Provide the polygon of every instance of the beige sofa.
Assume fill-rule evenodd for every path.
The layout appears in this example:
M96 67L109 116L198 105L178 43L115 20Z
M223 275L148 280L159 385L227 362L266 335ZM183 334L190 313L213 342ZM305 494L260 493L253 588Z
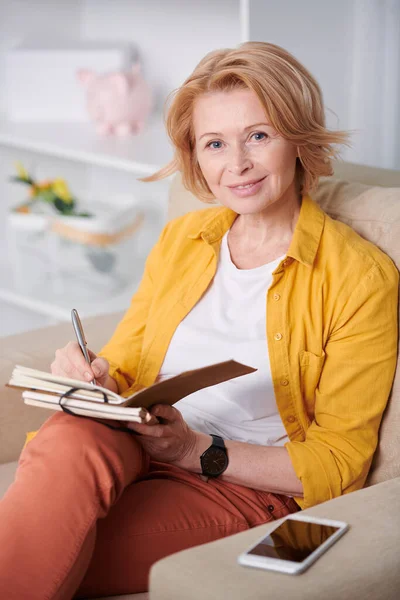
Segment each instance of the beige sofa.
M324 597L329 600L357 598L391 600L400 597L400 554L398 547L400 528L400 399L400 376L397 372L390 400L382 422L379 445L364 489L309 509L305 513L344 520L351 525L350 531L305 573L298 577L240 567L236 562L237 555L252 542L270 529L271 525L265 525L224 539L175 554L160 561L152 568L150 578L150 596L152 600L198 600L206 598L235 600L296 598L319 599ZM314 197L330 215L346 222L389 254L400 267L400 173L337 162L335 166L335 179L322 180ZM19 454L27 431L37 429L48 416L48 411L25 406L18 392L3 387L16 363L48 369L55 349L71 339L71 324L66 324L4 338L0 342L0 499L13 479ZM109 337L120 317L119 313L102 318L87 319L84 324L91 348L97 351ZM171 184L170 218L205 206L183 189L180 178L176 177ZM144 600L148 594L123 596L127 599Z

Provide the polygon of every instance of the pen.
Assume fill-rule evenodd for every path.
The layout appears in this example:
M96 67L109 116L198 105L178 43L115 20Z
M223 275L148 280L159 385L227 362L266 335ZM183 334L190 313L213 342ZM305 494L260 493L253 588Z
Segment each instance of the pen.
M89 355L87 349L87 344L84 333L80 318L76 309L72 309L71 313L71 317L73 326L78 343L85 358L87 363L90 365L91 363ZM95 379L89 382L93 385L97 384L96 383Z

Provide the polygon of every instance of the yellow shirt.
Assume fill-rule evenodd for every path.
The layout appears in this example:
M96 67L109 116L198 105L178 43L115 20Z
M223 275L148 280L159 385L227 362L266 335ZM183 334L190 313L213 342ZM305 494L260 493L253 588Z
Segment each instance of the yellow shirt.
M290 441L285 444L295 471L303 486L304 498L294 497L303 509L363 487L377 443L380 422L390 391L395 371L397 351L397 327L398 272L390 258L343 223L330 219L310 197L305 195L287 256L273 272L273 281L266 298L267 322L266 333L273 384L278 408ZM168 222L147 260L144 275L130 306L111 339L99 354L109 359L111 376L117 381L120 393L127 395L139 387L151 385L156 379L175 329L204 293L215 274L221 239L236 218L236 213L224 207L214 207L190 213Z

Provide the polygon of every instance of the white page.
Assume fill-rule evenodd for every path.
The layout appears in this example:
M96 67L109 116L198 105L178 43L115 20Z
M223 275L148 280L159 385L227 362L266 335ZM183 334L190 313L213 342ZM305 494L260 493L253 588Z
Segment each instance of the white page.
M140 408L122 407L103 403L99 404L77 399L68 398L61 401L64 406L79 414L101 418L107 418L111 419L141 422L147 413L145 409ZM59 396L53 396L49 394L44 394L28 391L24 391L22 395L25 403L46 408L50 408L54 410L62 410L59 401Z
M125 399L114 392L97 385L92 385L87 382L64 377L18 365L17 364L12 373L12 380L18 381L23 377L30 377L44 381L58 383L69 388L74 387L79 387L93 392L94 390L105 392L109 398L112 398L116 401L122 403Z
M71 389L71 385L64 385L33 377L29 377L22 375L17 375L16 379L13 376L9 382L9 385L31 390L46 391L61 395ZM84 388L74 392L73 396L81 399L96 402L104 403L104 399L103 394L93 388L89 389ZM111 399L109 394L107 391L107 397L110 404L117 405L121 404L121 400L116 401L112 396Z

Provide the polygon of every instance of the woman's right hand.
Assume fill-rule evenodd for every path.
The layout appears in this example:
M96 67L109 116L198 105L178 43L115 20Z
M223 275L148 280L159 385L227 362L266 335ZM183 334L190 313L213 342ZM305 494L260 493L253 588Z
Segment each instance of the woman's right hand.
M97 384L101 386L116 392L118 391L116 382L109 374L109 363L105 358L97 357L93 352L88 349L88 353L91 361L90 365L86 362L79 345L76 341L70 341L67 345L60 349L56 349L54 361L51 364L51 373L55 375L61 376L88 382L95 379Z

